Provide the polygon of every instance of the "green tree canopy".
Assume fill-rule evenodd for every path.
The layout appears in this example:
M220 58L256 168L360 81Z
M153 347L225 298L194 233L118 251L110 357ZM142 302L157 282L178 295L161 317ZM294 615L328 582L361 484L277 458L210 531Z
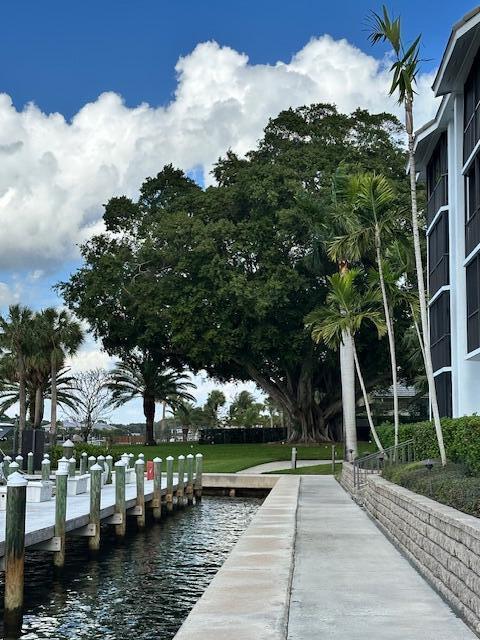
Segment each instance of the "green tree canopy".
M312 269L313 240L320 210L330 205L331 178L340 162L349 161L362 169L382 172L398 184L398 198L403 198L404 156L398 138L400 127L397 119L387 114L372 115L359 110L350 115L339 114L333 105L319 105L287 110L269 122L259 146L242 160L230 152L215 166L216 185L203 190L173 166L167 166L155 177L146 179L135 202L124 197L111 199L105 210L106 233L94 237L81 248L85 264L68 281L58 286L70 308L89 323L110 354L119 354L133 348L160 349L162 359L174 368L187 367L194 371L204 369L219 381L252 380L282 408L297 437L307 441L333 437L341 406L339 369L336 355L323 345L313 345L302 321L311 310L324 304L327 289L326 278L336 269L323 252ZM363 366L367 385L381 384L386 379L388 364L385 347L366 334L358 337L360 357L367 349L370 356Z

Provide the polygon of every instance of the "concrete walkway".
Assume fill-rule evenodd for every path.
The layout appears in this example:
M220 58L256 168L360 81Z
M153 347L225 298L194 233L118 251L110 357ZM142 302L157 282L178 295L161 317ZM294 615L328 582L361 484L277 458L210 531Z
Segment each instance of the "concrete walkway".
M290 461L282 461L277 461L261 464L236 472L239 474L251 474L251 475L283 470L291 467ZM332 464L331 460L320 460L297 460L297 468L327 464L331 465Z
M477 638L388 540L331 476L303 476L301 480L298 506L295 557L288 626L288 640L338 639L363 640L470 640Z

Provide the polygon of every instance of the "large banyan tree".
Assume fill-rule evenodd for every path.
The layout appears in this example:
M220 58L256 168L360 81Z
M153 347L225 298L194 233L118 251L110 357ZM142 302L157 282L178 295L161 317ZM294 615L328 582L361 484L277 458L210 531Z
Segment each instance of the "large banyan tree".
M87 320L109 353L119 355L137 347L154 352L166 365L206 371L219 380L253 380L282 408L299 440L318 441L335 437L341 413L341 394L338 355L321 345L314 345L304 327L304 316L325 301L327 276L337 269L322 252L320 220L330 201L331 177L340 162L383 173L399 184L401 199L404 179L404 155L399 141L400 127L396 119L388 114L373 115L359 110L350 115L339 114L334 106L321 104L284 111L269 123L257 148L242 159L230 152L214 168L216 185L203 189L173 166L166 166L156 177L145 179L136 202L124 197L112 198L104 209L105 232L82 245L84 264L67 282L58 285L69 307L80 317ZM365 377L370 388L388 381L387 348L371 333L358 337Z

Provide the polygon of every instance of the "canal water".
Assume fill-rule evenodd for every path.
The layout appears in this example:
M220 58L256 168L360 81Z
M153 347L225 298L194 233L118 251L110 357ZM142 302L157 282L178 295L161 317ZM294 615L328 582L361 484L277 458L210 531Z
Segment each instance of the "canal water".
M27 558L25 588L25 611L22 640L153 640L168 640L172 638L225 559L263 501L256 498L237 498L205 497L200 504L175 513L158 524L152 524L143 532L132 531L120 546L106 529L100 554L95 560L89 556L85 539L78 538L68 543L66 568L56 576L50 557L39 553L29 553Z

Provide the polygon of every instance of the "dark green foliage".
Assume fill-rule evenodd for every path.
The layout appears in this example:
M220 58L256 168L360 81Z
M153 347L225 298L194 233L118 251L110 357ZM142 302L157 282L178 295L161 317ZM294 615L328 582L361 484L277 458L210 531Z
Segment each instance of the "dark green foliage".
M469 416L460 418L445 418L441 420L446 451L447 459L452 462L456 462L464 464L470 473L480 473L480 416ZM415 442L415 450L419 459L438 458L439 453L433 422L423 422L400 425L399 438L400 442L413 438ZM379 435L385 447L392 446L394 437L392 425L383 425L378 428Z
M86 452L89 457L93 456L97 457L101 455L105 456L109 455L110 451L108 447L93 445L85 443L79 443L75 445L73 454L77 461L77 467L82 452ZM63 449L61 445L56 445L49 450L51 464L54 469L57 467L58 460L63 456ZM119 453L118 455L114 456L114 461L121 458Z
M214 174L219 184L203 190L173 166L167 166L157 175L144 181L137 201L114 197L106 206L104 217L108 233L97 235L82 247L84 265L66 282L58 286L68 306L88 322L109 353L122 357L131 350L156 351L161 362L175 369L204 370L219 381L253 380L281 407L295 434L304 441L327 440L335 436L341 410L338 356L322 345L313 345L304 327L304 316L325 302L327 277L337 269L319 248L323 237L318 230L322 210L331 203L331 177L342 160L350 162L362 170L382 172L396 185L399 205L409 201L404 172L404 154L399 139L400 127L396 118L387 114L372 115L361 109L350 115L339 114L334 106L321 104L285 111L269 122L257 149L241 159L230 153L215 166ZM358 347L368 387L387 384L388 362L385 346L367 331L358 336Z
M446 467L436 466L430 471L421 463L414 463L406 465L395 465L385 468L383 476L387 479L406 488L471 515L480 516L480 477L476 475L471 475L465 465L452 463L448 463Z

